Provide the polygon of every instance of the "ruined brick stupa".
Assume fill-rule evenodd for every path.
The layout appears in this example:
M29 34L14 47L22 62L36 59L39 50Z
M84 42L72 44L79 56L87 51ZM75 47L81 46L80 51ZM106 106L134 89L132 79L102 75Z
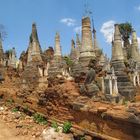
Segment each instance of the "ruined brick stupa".
M42 52L38 37L36 25L34 22L32 25L32 32L30 36L29 43L29 45L26 53L27 55L27 60L26 65L22 74L22 83L23 87L26 86L24 87L28 86L32 86L32 87L36 85L36 87L39 83L40 76L41 78L43 74L42 75L43 71L42 73L43 70L40 70L40 66L43 65L42 54Z
M77 63L73 66L72 70L73 76L75 76L83 72L84 73L86 73L88 70L88 66L91 59L95 59L95 54L93 46L92 36L91 25L90 19L88 16L84 17L82 19L82 38L81 45L78 38L77 40L79 41L77 41L80 52L79 55L79 60L77 65Z
M112 56L111 65L113 66L115 73L116 77L117 75L117 79L118 89L120 94L125 97L126 100L133 100L135 95L134 96L135 91L134 93L134 87L131 81L130 80L130 79L125 71L126 68L124 62L124 58L122 45L121 36L119 29L119 25L117 24L115 24L115 28L114 39L112 43Z
M32 32L30 36L29 45L27 52L27 65L29 65L33 63L38 63L42 62L41 52L42 54L42 52L38 37L36 26L36 25L34 22L32 25Z
M61 75L62 75L63 68L62 59L62 55L60 41L60 36L58 32L57 32L55 36L55 40L54 55L53 60L52 60L48 63L50 63L50 68L49 66L48 73L50 77L52 76Z
M80 56L79 60L83 62L83 61L87 61L92 58L95 58L95 55L93 47L92 35L91 26L90 18L88 17L83 17L82 20L82 43L80 51Z
M0 64L3 65L4 54L3 50L2 41L1 34L0 37Z

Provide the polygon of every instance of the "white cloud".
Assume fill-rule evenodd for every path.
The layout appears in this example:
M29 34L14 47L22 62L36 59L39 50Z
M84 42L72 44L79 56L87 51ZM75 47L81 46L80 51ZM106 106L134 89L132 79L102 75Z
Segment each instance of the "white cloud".
M137 37L138 41L138 44L140 48L140 37Z
M140 4L138 7L135 8L140 11Z
M101 34L102 32L105 38L107 43L111 43L112 41L112 39L114 31L114 27L115 21L111 20L108 21L104 23L103 24L100 30Z
M79 33L81 33L82 29L82 26L78 26L74 28L74 32Z
M60 20L60 22L68 26L75 26L76 24L76 20L71 18L64 18Z

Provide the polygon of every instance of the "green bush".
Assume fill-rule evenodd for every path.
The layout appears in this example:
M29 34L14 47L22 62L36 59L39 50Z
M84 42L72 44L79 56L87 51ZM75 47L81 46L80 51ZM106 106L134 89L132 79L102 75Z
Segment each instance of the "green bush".
M29 108L27 104L25 107L24 105L24 111L28 112L29 110Z
M127 106L128 104L128 100L124 99L123 100L122 105L123 105Z
M34 121L37 123L45 125L47 124L47 120L41 115L37 113L35 113L33 117L34 117Z
M53 121L51 125L51 127L55 129L55 132L59 132L59 130L57 122Z
M11 97L9 100L8 98L6 102L11 105L12 103L13 105L14 101Z
M72 126L71 122L68 122L68 121L64 123L63 126L63 132L65 133L69 133Z
M79 138L81 139L79 140L86 140L84 136L83 136Z
M19 111L18 108L14 108L13 107L12 112L16 112Z
M64 56L64 59L68 67L69 65L69 67L73 66L74 62L72 61L70 57L66 56Z

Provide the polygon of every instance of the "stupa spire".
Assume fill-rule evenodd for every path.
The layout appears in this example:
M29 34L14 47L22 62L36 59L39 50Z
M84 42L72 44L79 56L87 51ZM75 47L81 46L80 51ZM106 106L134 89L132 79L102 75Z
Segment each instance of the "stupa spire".
M80 54L82 58L82 55L87 56L95 56L94 52L93 51L93 45L92 36L91 25L90 18L88 17L84 17L82 20L82 43L81 50L81 54Z
M138 47L138 42L137 38L136 31L132 31L132 39L131 52L131 58L137 61L140 61L140 59Z
M27 51L28 55L27 59L27 63L35 61L33 62L41 62L42 61L42 57L41 56L42 52L38 37L36 25L34 22L32 25L32 32L30 36L29 46Z
M55 45L54 52L54 56L60 56L61 58L62 55L60 41L60 36L58 32L56 32L55 39Z
M114 40L112 44L113 45L112 48L112 60L124 60L123 52L122 45L121 35L119 30L119 26L120 25L116 24L115 25Z
M71 51L70 55L71 59L75 60L76 58L77 60L77 54L75 46L75 42L72 38L71 43Z

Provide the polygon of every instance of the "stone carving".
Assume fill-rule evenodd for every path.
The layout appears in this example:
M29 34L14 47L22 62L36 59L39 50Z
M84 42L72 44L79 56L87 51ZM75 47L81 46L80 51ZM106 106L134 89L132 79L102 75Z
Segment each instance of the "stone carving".
M90 67L89 71L87 73L85 81L85 84L89 84L94 81L95 81L95 77L96 73L94 69L91 67Z
M89 64L89 69L86 75L85 81L83 85L80 86L80 89L81 93L86 95L90 97L97 96L97 94L99 91L98 85L97 87L95 80L96 74L96 73L94 69L95 65L95 61L93 60L91 60Z
M117 77L115 75L114 69L112 66L110 74L108 71L107 73L104 79L103 78L104 82L103 81L104 85L103 87L107 88L105 90L104 88L104 93L107 94L114 95L112 94L117 95L118 95L118 90L117 81Z

